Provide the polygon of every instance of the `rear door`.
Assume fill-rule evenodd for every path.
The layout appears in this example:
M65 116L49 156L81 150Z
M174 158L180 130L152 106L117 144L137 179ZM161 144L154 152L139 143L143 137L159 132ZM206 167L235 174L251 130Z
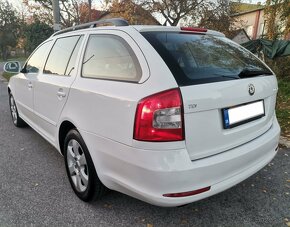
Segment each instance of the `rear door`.
M242 47L223 37L210 36L205 34L181 33L173 32L169 33L163 32L150 32L143 34L158 52L164 60L175 78L180 88L183 99L184 109L185 139L187 149L192 160L201 158L223 152L254 139L267 131L271 126L273 121L277 88L277 82L275 77L268 67L253 55Z
M52 142L54 141L58 120L69 94L69 89L75 78L77 73L76 63L78 58L78 54L83 40L83 36L77 35L75 36L63 37L56 39L54 44L50 52L42 74L39 74L35 82L34 95L34 111L37 117L37 123L42 133Z

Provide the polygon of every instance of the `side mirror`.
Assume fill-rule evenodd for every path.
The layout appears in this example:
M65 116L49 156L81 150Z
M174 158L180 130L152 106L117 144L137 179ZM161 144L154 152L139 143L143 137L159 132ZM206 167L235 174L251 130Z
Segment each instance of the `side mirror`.
M21 69L21 65L20 62L16 61L12 61L10 62L6 62L3 68L5 72L12 73L19 73Z

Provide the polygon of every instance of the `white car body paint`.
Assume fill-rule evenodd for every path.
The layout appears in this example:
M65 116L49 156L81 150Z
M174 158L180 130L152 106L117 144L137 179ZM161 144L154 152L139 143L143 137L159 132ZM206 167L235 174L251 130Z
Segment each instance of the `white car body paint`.
M20 117L61 152L59 137L59 129L63 121L69 121L75 126L82 136L89 150L99 177L103 184L107 187L159 206L178 206L202 199L227 189L247 178L265 166L275 156L279 138L280 130L275 114L275 103L277 91L277 82L275 76L267 76L180 87L183 101L184 111L185 140L174 142L148 142L133 140L134 122L138 102L145 97L166 90L179 87L168 67L157 52L139 32L167 30L174 32L181 30L177 28L168 28L151 26L129 26L127 27L104 27L80 30L55 36L52 40L74 34L83 34L84 38L76 62L77 68L71 77L46 75L41 72L37 74L27 74L21 73L11 78L9 86L17 104ZM81 76L83 54L90 34L112 34L120 37L128 43L134 52L141 66L142 76L139 83L130 83L118 81L85 78ZM229 107L242 103L248 103L257 100L264 100L265 110L265 117L256 120L229 130L224 129L220 110ZM176 198L163 197L163 194L185 192L199 189L210 186L210 190L203 193L191 196ZM248 95L248 86L251 82L257 90L254 96ZM222 36L219 32L209 31L210 35ZM59 96L58 91L65 95Z

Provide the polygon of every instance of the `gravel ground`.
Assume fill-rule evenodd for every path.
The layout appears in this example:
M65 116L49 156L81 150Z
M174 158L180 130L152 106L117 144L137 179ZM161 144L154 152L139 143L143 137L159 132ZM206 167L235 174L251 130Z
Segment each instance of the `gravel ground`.
M157 226L277 226L290 226L290 149L280 149L274 160L257 174L236 186L224 192L209 198L186 206L175 208L163 208L150 205L117 192L111 192L100 201L88 204L81 201L74 195L67 179L62 156L47 142L33 130L29 128L19 129L14 127L11 121L8 107L7 84L0 82L0 221L0 226L22 225L41 225L64 226L71 225L94 226L144 226L148 227Z

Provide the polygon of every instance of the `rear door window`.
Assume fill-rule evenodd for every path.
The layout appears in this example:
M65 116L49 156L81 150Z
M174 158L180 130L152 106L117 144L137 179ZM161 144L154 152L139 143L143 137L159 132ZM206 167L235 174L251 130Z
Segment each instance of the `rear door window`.
M57 39L50 53L45 66L44 71L45 74L62 75L70 75L70 74L74 67L76 59L76 54L78 53L80 45L80 36L69 36L71 37L66 37Z
M147 32L142 34L157 51L163 59L173 74L177 82L181 86L185 86L195 84L207 83L255 76L272 74L268 68L258 59L252 54L233 42L224 37L217 37L208 35L187 33L165 32Z

